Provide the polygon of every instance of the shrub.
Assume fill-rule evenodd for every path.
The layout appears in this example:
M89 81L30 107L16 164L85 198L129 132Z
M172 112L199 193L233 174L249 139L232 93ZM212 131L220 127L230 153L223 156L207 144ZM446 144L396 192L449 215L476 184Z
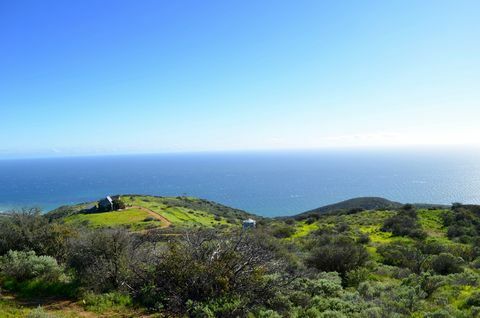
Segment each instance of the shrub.
M421 242L415 246L424 254L432 255L436 255L446 251L447 247L441 243L437 241L433 240L426 240L425 242Z
M453 317L447 310L443 309L430 313L428 313L423 317L428 318L451 318Z
M323 318L347 318L347 316L341 312L331 310L327 310L323 312L318 316L316 317Z
M281 226L279 226L275 227L272 231L272 235L276 237L277 238L287 238L291 236L295 233L295 228L291 226L285 225Z
M240 314L244 311L244 305L241 299L236 298L222 297L217 298L206 302L195 302L191 300L187 301L187 311L190 317L197 317L202 318L206 317L217 318L225 317L225 318L238 316ZM270 310L262 313L267 317L278 317L271 314L275 311Z
M39 306L39 307L36 308L30 311L30 312L26 318L55 318L57 317L53 315L46 312L43 308Z
M333 272L331 273L321 273L315 277L311 278L305 278L307 277L300 278L294 281L292 286L292 290L301 291L306 293L312 297L314 296L333 297L339 296L342 290L341 279L337 273Z
M370 238L368 234L362 233L358 236L357 241L357 243L362 244L366 244L370 242Z
M367 268L361 267L348 272L347 271L346 278L346 285L350 287L358 287L358 285L362 282L367 280L369 276L370 272Z
M480 307L480 292L475 292L466 299L465 303L465 307L471 307L475 306L476 307Z
M475 269L480 269L480 257L477 258L471 262L471 267Z
M316 220L314 217L308 217L305 221L305 223L309 225L314 223Z
M12 278L20 282L30 279L37 278L50 282L57 281L63 273L63 269L52 256L38 256L32 251L28 252L18 251L10 251L0 259L0 268L2 275Z
M116 230L108 229L82 233L76 240L71 241L68 258L68 265L75 270L77 278L82 285L97 292L106 292L119 289L128 278L130 273L130 262L134 259L131 257L133 248L133 237L126 230L118 229Z
M281 278L286 272L286 263L276 256L278 247L274 241L256 231L252 231L220 235L213 231L192 231L165 245L163 250L135 258L140 263L135 267L136 279L132 279L131 283L139 300L148 307L157 308L165 307L176 312L185 312L188 308L190 312L215 311L225 312L232 309L235 303L235 316L243 316L256 305L265 303L274 296L279 284L285 283ZM220 299L226 300L222 303L211 301ZM234 304L230 301L237 298ZM187 300L189 305L187 309Z
M66 254L68 239L75 236L76 232L70 226L53 222L49 222L48 218L42 215L40 209L25 209L9 213L7 217L0 218L0 255L3 255L10 250L25 251L34 251L39 255L46 255L53 256L59 259L64 259Z
M442 253L433 257L430 264L431 269L437 273L441 275L445 275L462 272L462 260L448 253Z
M256 318L281 318L282 316L276 312L272 310L260 310L255 317Z
M113 205L113 210L116 210L125 209L126 207L125 203L118 198L114 198L112 203Z
M478 212L473 211L462 205L458 205L452 208L452 210L444 214L443 217L444 225L448 227L447 236L452 239L456 238L465 243L470 243L479 233L480 225L480 221L478 217Z
M357 308L358 303L353 302L347 298L326 298L317 296L312 299L313 307L324 313L331 311L335 311L335 314L342 314L340 317L345 317L344 314L351 313L358 311L359 308ZM336 317L335 315L331 317Z
M117 292L113 292L102 294L96 294L91 292L87 292L82 297L85 308L89 311L100 313L110 310L115 309L120 309L126 307L132 306L132 300L129 295Z
M342 233L346 232L350 230L350 228L349 224L345 223L346 222L342 222L338 224L337 224L335 228L338 233Z
M382 231L391 232L396 236L408 236L413 238L422 239L426 238L426 234L421 228L417 221L417 217L416 212L413 207L407 206L395 215L385 220Z
M365 264L369 257L368 253L364 247L356 243L352 240L346 237L340 236L342 237L335 237L328 239L328 243L320 242L319 243L324 245L314 247L310 255L306 260L307 265L308 265L322 271L333 272L338 272L344 279L346 273L359 267Z
M413 246L405 245L401 243L392 243L380 246L377 251L383 258L383 262L388 265L403 267L407 268L416 273L421 273L422 266L426 259L426 256L419 250Z
M429 272L424 272L419 275L412 274L407 278L403 280L402 284L410 286L419 289L425 293L426 298L430 297L435 291L446 284L446 278L443 276L433 275Z
M452 285L465 285L476 286L480 285L480 276L474 272L470 271L464 271L462 272L448 275L447 277L448 279L448 283Z

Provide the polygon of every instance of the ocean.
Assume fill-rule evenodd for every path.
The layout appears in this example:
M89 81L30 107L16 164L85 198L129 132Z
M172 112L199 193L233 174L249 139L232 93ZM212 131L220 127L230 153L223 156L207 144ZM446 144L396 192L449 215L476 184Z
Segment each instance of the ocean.
M405 203L434 203L447 204L456 202L480 204L480 152L450 149L438 150L351 150L244 152L106 156L30 159L0 159L0 210L22 207L38 206L47 211L59 206L95 200L107 195L120 194L146 194L166 196L186 195L200 197L265 216L277 216L290 215L343 200L361 196L378 196Z

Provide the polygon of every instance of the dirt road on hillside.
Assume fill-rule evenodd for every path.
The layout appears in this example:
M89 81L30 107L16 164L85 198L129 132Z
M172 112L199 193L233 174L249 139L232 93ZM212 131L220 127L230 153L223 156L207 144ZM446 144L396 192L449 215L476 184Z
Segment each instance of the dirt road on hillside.
M130 206L126 209L138 209L146 212L153 217L163 223L162 227L168 227L173 223L163 216L147 208L139 206Z

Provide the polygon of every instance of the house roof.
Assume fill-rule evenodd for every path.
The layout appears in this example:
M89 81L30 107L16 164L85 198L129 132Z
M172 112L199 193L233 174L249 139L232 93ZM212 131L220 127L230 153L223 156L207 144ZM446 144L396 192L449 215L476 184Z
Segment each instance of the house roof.
M243 221L243 223L256 223L256 221L250 218L248 219Z

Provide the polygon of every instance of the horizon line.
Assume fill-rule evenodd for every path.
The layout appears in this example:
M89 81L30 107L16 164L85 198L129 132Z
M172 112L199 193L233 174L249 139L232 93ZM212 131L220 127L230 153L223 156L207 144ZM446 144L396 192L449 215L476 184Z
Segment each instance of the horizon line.
M406 145L356 146L329 146L310 148L256 148L234 149L216 149L194 150L177 150L155 151L127 151L111 152L107 151L103 152L62 152L56 152L40 154L35 153L19 155L18 153L13 153L5 155L0 154L0 161L11 160L48 159L75 158L110 157L132 156L167 155L219 154L258 153L312 152L325 151L360 151L399 150L409 150L424 151L435 150L456 149L476 151L480 151L480 145L474 144L447 144L443 145L433 144L427 145Z

